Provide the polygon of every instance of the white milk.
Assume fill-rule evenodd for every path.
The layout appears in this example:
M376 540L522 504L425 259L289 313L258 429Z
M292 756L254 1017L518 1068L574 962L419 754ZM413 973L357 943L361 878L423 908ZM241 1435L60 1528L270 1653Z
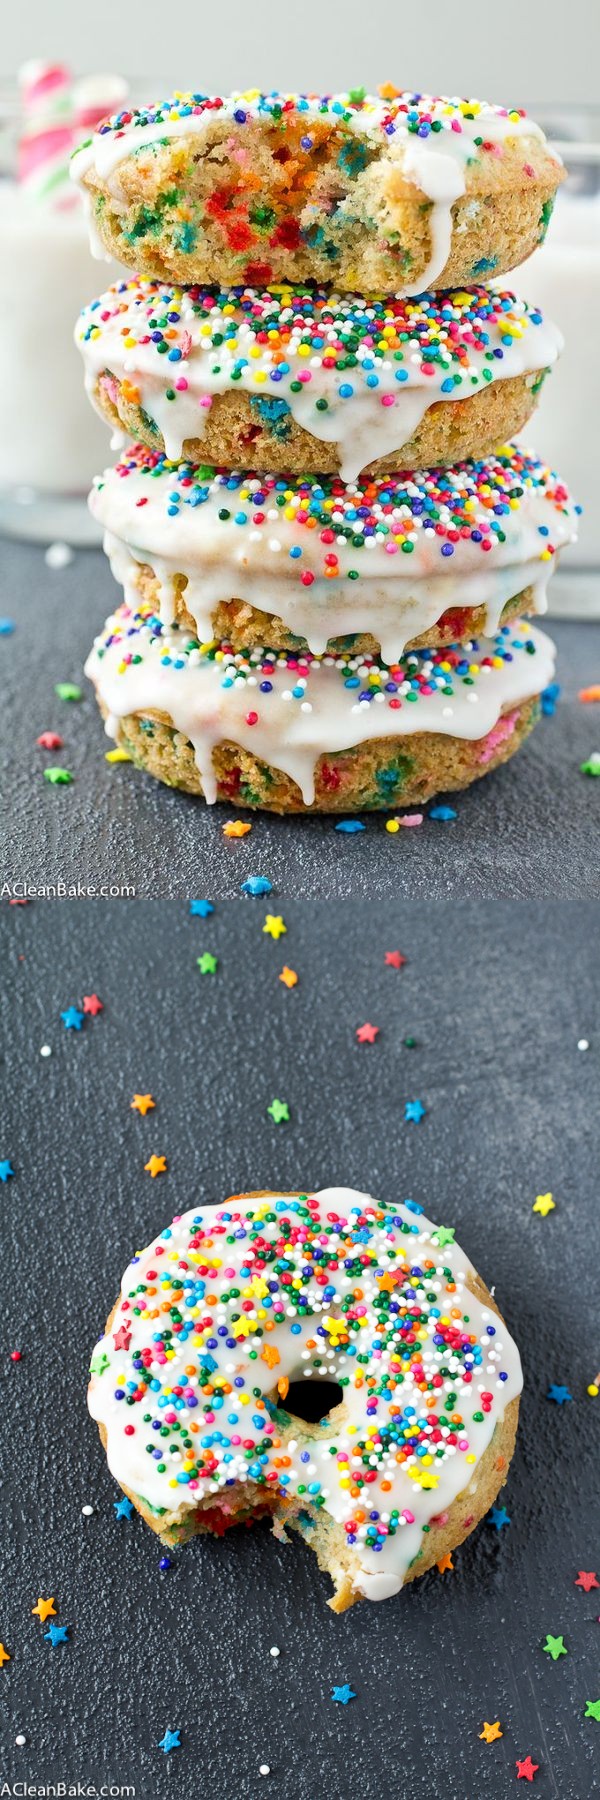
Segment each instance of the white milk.
M87 228L81 208L53 212L27 197L15 183L0 182L0 427L0 489L34 489L46 496L86 495L94 475L107 462L108 432L90 406L84 390L80 358L73 344L74 323L80 306L95 296L99 273L89 254ZM121 273L115 267L112 280Z

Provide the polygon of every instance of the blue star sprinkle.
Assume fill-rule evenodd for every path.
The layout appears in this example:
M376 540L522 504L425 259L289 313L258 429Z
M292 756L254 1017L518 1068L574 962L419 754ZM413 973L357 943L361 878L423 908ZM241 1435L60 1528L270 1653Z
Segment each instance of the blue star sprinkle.
M15 1173L9 1159L0 1161L0 1181L5 1184Z
M340 1686L334 1686L332 1692L332 1700L340 1702L344 1705L348 1704L350 1700L356 1697L356 1696L347 1683Z
M50 1624L49 1629L44 1635L46 1641L50 1642L53 1647L68 1641L68 1627Z
M556 709L556 705L561 691L559 683L553 682L543 692L541 698L541 703L542 713L546 716L553 716Z
M353 834L361 832L365 830L364 824L357 820L339 821L335 826L336 831L347 834Z
M426 1110L421 1101L417 1099L416 1101L405 1103L405 1122L413 1121L418 1122L425 1116Z
M124 1519L128 1520L131 1519L134 1509L132 1502L127 1497L123 1497L120 1501L113 1503L116 1518L120 1520Z
M258 876L251 876L241 884L241 891L252 896L261 896L272 892L272 885L266 877Z
M502 1507L493 1506L487 1516L489 1523L493 1525L499 1533L504 1526L510 1525L511 1521L506 1509Z
M560 1405L573 1400L573 1397L567 1387L555 1384L551 1384L546 1397Z
M75 1007L71 1006L59 1015L62 1020L66 1029L75 1029L79 1032L84 1022L84 1014Z
M444 822L456 819L457 815L456 811L452 808L446 805L440 804L431 808L428 816L431 819Z
M15 625L14 621L8 618L0 618L0 636L9 636L15 631Z
M180 1733L179 1729L172 1731L167 1729L163 1737L158 1746L167 1754L173 1749L181 1747L180 1742Z
M190 915L205 918L214 912L214 905L208 899L197 899L199 900L190 899L189 908Z

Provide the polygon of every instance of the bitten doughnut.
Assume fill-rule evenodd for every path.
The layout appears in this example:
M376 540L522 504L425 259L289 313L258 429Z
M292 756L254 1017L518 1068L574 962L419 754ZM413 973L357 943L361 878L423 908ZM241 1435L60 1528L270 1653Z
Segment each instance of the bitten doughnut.
M141 604L136 613L124 604L106 624L86 663L109 734L128 750L132 760L169 785L215 800L280 812L380 809L426 800L437 792L464 787L511 756L538 718L538 696L553 678L554 646L544 634L521 622L479 645L411 652L390 667L374 657L293 655L257 648L242 655L223 645L202 646L181 627L164 628L150 607Z
M493 637L508 601L543 613L546 586L558 550L576 536L577 511L560 479L534 456L513 445L477 462L344 485L339 477L299 478L221 471L170 462L139 445L125 452L119 464L99 478L89 500L93 516L105 529L105 550L134 610L143 595L166 626L176 622L206 641L216 637L243 651L254 644L285 648L308 645L312 652L381 649L385 661L392 662L410 645L470 638L480 630Z
M281 1535L289 1525L303 1536L334 1583L333 1610L340 1613L360 1599L386 1600L460 1544L490 1508L507 1476L514 1447L522 1379L519 1354L495 1302L447 1227L431 1225L416 1202L382 1203L349 1188L331 1188L315 1194L244 1194L215 1207L198 1207L180 1215L128 1264L120 1294L92 1358L87 1404L99 1427L111 1473L151 1528L169 1545L267 1514ZM319 1424L310 1424L286 1405L291 1383L336 1382L340 1400Z
M240 93L224 98L189 92L140 109L125 109L104 123L73 156L72 172L87 200L94 248L145 274L182 283L266 285L283 279L322 282L361 292L421 293L428 287L447 288L497 276L521 263L544 237L563 169L540 129L522 113L481 102L404 93L388 84L376 99L359 90L340 96Z
M242 463L279 473L340 473L345 481L354 481L363 468L376 476L390 469L431 467L483 456L521 431L531 415L544 378L563 346L560 331L535 308L511 294L482 287L407 300L346 295L286 286L276 290L179 288L138 277L118 283L83 309L74 334L85 363L86 388L93 403L110 424L170 458L237 468Z

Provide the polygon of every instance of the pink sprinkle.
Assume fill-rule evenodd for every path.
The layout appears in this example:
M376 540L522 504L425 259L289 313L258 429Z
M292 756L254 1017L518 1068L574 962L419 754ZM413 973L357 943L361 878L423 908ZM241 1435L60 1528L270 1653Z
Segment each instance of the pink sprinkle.
M413 1513L408 1509L403 1509L402 1516L406 1523L411 1524L415 1522L415 1517Z
M535 173L534 168L529 164L523 165L525 173L530 177L534 177Z
M188 387L188 383L186 378L182 377L176 381L175 386L177 391L186 391Z
M212 405L212 399L210 395L205 395L201 397L199 404L203 408L209 409Z
M396 397L392 394L385 394L381 396L381 404L386 407L393 406Z
M421 813L411 813L399 817L398 823L404 827L416 827L422 824L424 815Z

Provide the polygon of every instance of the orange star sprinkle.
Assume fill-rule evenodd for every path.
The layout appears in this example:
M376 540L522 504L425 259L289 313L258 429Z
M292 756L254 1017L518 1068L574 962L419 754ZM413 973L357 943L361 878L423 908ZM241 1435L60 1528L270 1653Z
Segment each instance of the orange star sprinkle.
M156 1103L150 1094L143 1095L135 1093L130 1106L130 1110L136 1110L144 1117L149 1110L154 1108Z
M503 1736L499 1721L492 1723L484 1722L483 1730L479 1735L480 1739L488 1743L494 1742Z
M578 698L582 703L588 703L600 701L600 685L592 685L579 691Z
M446 1553L442 1558L437 1561L437 1570L441 1573L454 1570L454 1565L450 1553Z
M251 831L252 827L251 823L235 819L227 822L222 826L223 835L229 838L241 838L246 835Z
M298 977L297 973L285 964L279 976L279 980L289 989L293 988L298 983Z
M0 1642L0 1667L2 1667L4 1663L11 1660L10 1654L6 1650L3 1644Z
M37 1605L32 1608L32 1614L39 1616L41 1622L45 1622L48 1616L55 1616L54 1597L45 1600L41 1597L38 1597Z
M149 1172L153 1179L160 1174L167 1171L167 1162L164 1155L158 1156L153 1154L144 1166L145 1170Z
M400 95L401 91L390 81L379 86L378 92L381 99L391 101Z

